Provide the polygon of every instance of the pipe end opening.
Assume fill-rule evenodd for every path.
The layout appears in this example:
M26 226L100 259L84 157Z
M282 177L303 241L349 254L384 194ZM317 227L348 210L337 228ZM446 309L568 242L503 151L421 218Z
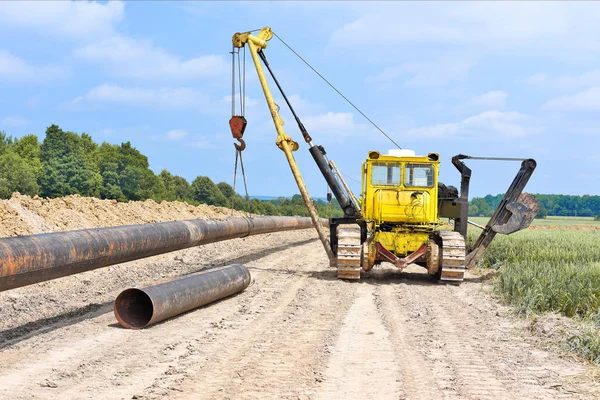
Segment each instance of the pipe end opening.
M121 292L115 301L114 306L114 312L117 319L123 327L133 329L140 329L145 327L151 320L153 313L153 305L151 299L142 289L130 288Z

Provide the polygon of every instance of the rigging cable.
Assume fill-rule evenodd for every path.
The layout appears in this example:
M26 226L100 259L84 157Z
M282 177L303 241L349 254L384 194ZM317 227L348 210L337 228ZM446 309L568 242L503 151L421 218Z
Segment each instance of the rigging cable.
M243 62L240 57L240 49L233 47L232 54L232 119L236 114L236 109L235 105L236 101L235 91L236 87L236 54L237 56L237 69L239 92L239 106L240 116L244 119L245 109L246 79L246 64L245 49L244 47ZM233 186L233 194L231 200L232 216L236 205L234 203L236 191L235 192L236 185L238 165L241 167L241 172L243 180L245 192L245 199L247 203L249 201L249 197L244 165L243 161L242 152L245 148L245 144L242 140L240 135L239 141L242 142L242 146L235 144L236 154L234 169ZM248 216L252 218L250 211L248 209Z
M273 35L278 39L293 53L305 64L314 72L335 91L347 102L365 118L369 122L378 130L389 140L396 146L400 149L403 148L399 145L387 134L376 124L364 113L345 96L332 84L321 74L311 65L292 48L280 37L273 31Z

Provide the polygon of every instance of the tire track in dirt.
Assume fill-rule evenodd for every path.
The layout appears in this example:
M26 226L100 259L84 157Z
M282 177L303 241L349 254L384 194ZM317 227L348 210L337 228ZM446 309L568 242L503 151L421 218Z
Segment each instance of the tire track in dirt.
M448 398L452 398L454 393L442 390L437 386L447 389L452 378L448 374L448 370L440 366L432 368L419 350L421 346L414 339L420 335L420 331L412 330L407 322L418 313L414 304L404 299L399 293L403 293L408 285L392 281L379 287L376 292L378 308L382 314L386 325L391 334L394 352L400 366L399 378L402 383L402 390L404 398L421 400Z
M312 393L316 384L322 380L323 360L331 342L332 332L336 332L352 300L354 289L351 284L332 281L315 283L299 289L294 300L287 305L283 314L279 314L274 322L252 340L242 357L235 359L223 369L217 371L222 378L217 380L220 386L217 392L214 391L215 385L211 385L212 392L202 390L204 398L272 399L293 398ZM325 287L330 287L329 293L337 299L331 303L324 310L322 294ZM194 382L195 390L190 392L195 395L200 387ZM190 393L187 389L183 397L188 397Z
M373 286L368 284L354 284L359 287L356 290L356 297L346 315L326 370L324 383L316 398L321 400L346 399L386 399L399 398L401 392L399 381L400 376L399 355L389 349L393 347L390 338L390 334L383 322L382 317L375 302Z

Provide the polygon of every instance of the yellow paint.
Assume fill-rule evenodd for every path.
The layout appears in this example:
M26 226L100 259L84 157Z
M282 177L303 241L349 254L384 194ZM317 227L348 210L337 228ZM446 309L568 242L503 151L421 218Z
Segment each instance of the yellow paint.
M335 263L335 257L331 249L327 235L320 221L319 217L306 187L299 169L292 152L297 150L299 147L298 143L294 141L285 132L283 127L284 123L283 119L279 115L278 107L274 100L266 79L264 71L257 52L267 47L267 43L273 35L270 27L264 27L255 37L248 32L244 33L236 33L232 39L233 45L238 48L244 47L247 44L254 63L259 80L274 123L277 134L276 145L284 152L295 180L308 210L316 230L332 265Z
M362 168L362 192L361 196L362 212L373 238L373 244L378 242L398 256L405 256L415 251L427 240L429 236L441 223L438 216L438 191L439 157L435 155L407 157L398 157L381 154L372 150Z

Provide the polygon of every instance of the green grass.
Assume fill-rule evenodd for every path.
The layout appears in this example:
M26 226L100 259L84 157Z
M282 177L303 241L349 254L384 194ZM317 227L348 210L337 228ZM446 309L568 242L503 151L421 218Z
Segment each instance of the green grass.
M582 334L568 339L570 349L585 358L600 363L600 229L568 229L566 225L561 228L553 229L529 229L510 235L497 235L494 241L488 249L480 263L480 267L498 269L499 273L493 284L494 290L518 312L524 314L539 314L547 312L555 312L582 320L588 326ZM469 229L468 242L473 243L479 233L479 229ZM575 224L580 224L579 219Z
M530 229L507 236L498 234L479 264L484 268L502 269L495 284L496 290L521 312L534 313L553 311L559 312L567 316L585 316L596 313L600 307L600 233L596 230L536 230ZM476 238L477 232L469 230L470 243Z
M600 335L598 331L599 330L592 326L586 329L582 334L576 335L568 339L569 347L571 351L588 360L600 364Z

